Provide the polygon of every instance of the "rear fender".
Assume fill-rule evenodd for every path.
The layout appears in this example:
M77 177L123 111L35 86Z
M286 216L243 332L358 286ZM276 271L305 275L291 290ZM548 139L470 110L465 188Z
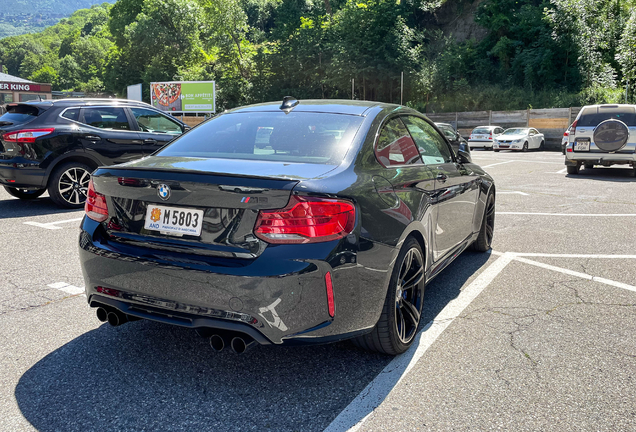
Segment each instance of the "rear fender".
M41 167L46 169L45 180L45 184L48 184L48 180L52 172L61 164L72 160L76 160L89 166L90 167L95 169L102 164L96 157L82 149L79 149L67 152L60 155L52 154L47 156L47 157L40 165Z

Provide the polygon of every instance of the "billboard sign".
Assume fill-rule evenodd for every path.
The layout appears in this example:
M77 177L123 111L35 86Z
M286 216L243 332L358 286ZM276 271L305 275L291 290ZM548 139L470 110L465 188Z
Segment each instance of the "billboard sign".
M142 101L142 84L134 84L136 85L131 85L127 87L127 99L131 100Z
M173 113L215 113L215 81L191 81L189 82L158 82L150 84L151 103L154 107L160 110Z

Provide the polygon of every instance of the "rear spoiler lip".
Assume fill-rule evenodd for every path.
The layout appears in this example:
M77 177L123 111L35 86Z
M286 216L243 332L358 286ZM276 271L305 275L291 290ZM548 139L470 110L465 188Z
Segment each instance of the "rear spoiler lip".
M21 106L27 106L38 110L38 116L52 107L53 105L51 102L47 103L43 103L37 100L37 104L33 104L26 102L14 102L8 103L4 105L6 112L11 112L10 108Z
M182 169L175 170L174 168L138 167L131 168L129 167L105 166L100 166L93 172L93 176L101 176L106 172L113 170L118 171L127 171L131 172L140 171L153 171L203 175L239 178L261 179L266 180L293 181L298 182L305 180L312 180L312 179L284 176L268 176L250 175L219 172L214 172L194 170Z

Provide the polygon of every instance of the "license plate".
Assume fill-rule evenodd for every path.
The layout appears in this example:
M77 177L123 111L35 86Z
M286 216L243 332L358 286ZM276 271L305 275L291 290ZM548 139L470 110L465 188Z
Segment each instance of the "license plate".
M590 147L590 142L588 141L575 141L573 148L574 151L589 151Z
M167 234L180 236L187 235L200 236L202 229L204 211L196 209L167 207L150 204L147 209L144 228L148 230L157 231Z

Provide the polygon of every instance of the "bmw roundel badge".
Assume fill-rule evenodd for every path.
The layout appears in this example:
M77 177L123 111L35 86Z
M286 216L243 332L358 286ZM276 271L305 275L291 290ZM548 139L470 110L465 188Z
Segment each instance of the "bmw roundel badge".
M163 200L167 200L170 198L171 192L170 187L165 184L161 184L157 186L157 193L159 197Z

